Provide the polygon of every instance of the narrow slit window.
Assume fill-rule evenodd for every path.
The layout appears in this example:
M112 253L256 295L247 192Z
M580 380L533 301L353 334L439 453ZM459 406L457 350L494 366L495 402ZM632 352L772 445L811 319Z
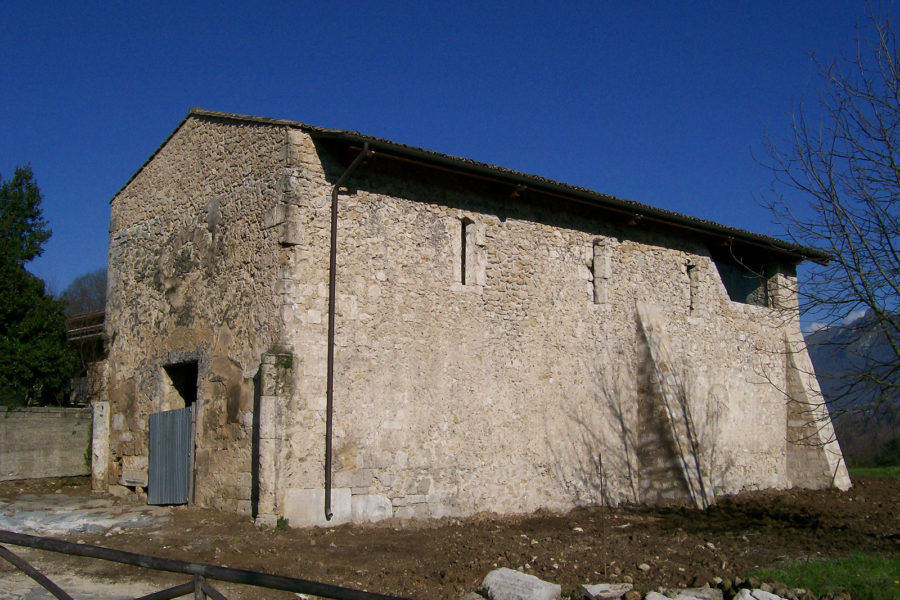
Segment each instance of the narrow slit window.
M601 240L595 240L593 244L593 255L591 265L591 272L593 279L593 304L605 304L607 301L609 280L611 275L611 257L610 248Z
M453 272L453 286L460 290L464 289L480 294L485 282L487 261L485 245L485 226L483 222L479 222L467 217L460 217L458 223L453 225L452 234L453 238L451 243L455 256L451 257Z
M689 261L685 266L688 279L689 294L688 301L689 312L693 313L697 309L698 285L698 274L697 265Z
M471 283L475 283L474 273L472 268L474 259L473 254L476 251L474 235L474 230L475 224L471 219L463 218L460 223L460 283L465 286Z

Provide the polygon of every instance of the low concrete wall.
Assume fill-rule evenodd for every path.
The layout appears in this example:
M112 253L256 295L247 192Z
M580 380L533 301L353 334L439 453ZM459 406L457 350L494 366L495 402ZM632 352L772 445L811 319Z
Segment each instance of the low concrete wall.
M41 407L14 409L0 407L0 480L70 476L91 474L87 451L91 442L91 426L92 412L90 408L73 408Z

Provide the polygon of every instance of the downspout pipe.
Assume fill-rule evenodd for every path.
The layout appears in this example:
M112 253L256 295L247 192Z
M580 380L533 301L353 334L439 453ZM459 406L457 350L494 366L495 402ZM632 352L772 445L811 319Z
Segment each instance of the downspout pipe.
M361 151L334 184L331 194L331 214L329 278L328 330L327 335L327 364L326 409L325 457L325 476L324 507L325 517L328 522L333 518L331 503L332 481L332 453L333 421L334 353L336 297L336 272L338 213L338 202L339 190L344 183L366 157L370 155L369 144L365 142Z

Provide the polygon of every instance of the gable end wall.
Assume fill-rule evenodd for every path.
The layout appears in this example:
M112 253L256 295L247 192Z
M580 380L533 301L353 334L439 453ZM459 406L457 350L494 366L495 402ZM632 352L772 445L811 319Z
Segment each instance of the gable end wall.
M110 460L109 485L146 486L149 413L182 407L184 403L164 371L164 365L196 361L198 369L194 475L194 501L201 505L248 513L250 509L253 380L265 352L278 343L281 306L278 291L278 276L283 256L277 229L264 226L268 214L280 199L279 180L284 164L285 128L189 118L111 203L107 329L109 340Z

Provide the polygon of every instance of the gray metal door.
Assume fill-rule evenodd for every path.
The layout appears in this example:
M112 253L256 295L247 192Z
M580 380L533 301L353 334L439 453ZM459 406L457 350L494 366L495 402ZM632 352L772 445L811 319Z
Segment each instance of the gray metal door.
M181 409L154 413L149 416L149 467L148 504L186 504L190 497L193 446L192 435L192 408Z

